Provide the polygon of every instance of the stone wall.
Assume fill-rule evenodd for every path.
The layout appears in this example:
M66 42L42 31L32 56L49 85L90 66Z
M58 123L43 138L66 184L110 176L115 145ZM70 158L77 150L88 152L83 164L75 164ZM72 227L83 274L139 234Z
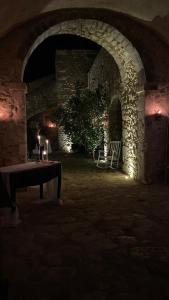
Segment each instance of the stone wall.
M168 87L160 88L157 90L150 90L146 92L145 107L145 124L146 128L145 133L145 169L146 179L149 183L153 182L157 182L161 181L164 182L165 170L166 165L169 164L169 138L167 137L168 133L169 125L169 85Z
M120 140L122 137L122 150L123 170L134 178L143 178L144 170L144 165L140 162L144 162L144 154L142 149L144 134L144 103L142 98L139 99L137 92L139 88L136 73L132 64L126 64L127 81L122 83L121 80L118 68L110 54L103 50L101 50L96 59L89 73L89 84L90 88L96 87L98 83L107 84L108 86L108 92L110 96L111 102L109 113L109 140Z
M37 114L42 113L51 109L55 109L60 104L64 103L74 94L75 90L75 85L78 80L83 88L87 87L88 83L88 77L87 73L90 68L97 53L95 50L76 49L74 50L56 50L56 60L55 67L56 71L55 76L52 76L40 79L34 82L28 84L27 107L27 119L31 118ZM52 140L54 145L53 150L59 149L63 151L70 152L70 142L67 138L62 128L55 134L55 144L53 135Z
M88 74L88 85L91 90L92 90L98 87L98 84L100 84L106 89L107 95L110 99L109 118L109 138L110 140L114 140L121 139L122 135L122 121L121 116L120 93L120 76L118 68L113 58L106 50L102 48L98 54Z
M145 165L144 163L145 171L145 179L147 183L164 181L165 169L166 163L169 163L169 137L167 141L167 128L169 125L169 86L163 86L165 87L159 86L159 90L147 90L145 98L145 140L144 147ZM119 89L118 82L119 84L119 76L117 67L109 54L105 50L101 50L95 60L89 73L89 87L96 87L99 82L101 84L107 80L113 88L110 91L111 97L113 98L111 110L110 127L111 137L120 136L121 124L121 115L120 117L121 110L119 101L120 97L119 92L117 94L113 94L113 92ZM123 141L124 151L128 152L128 146L125 150L125 136L127 135L126 131L131 135L127 139L136 138L138 141L138 147L139 145L139 135L135 137L132 133L134 121L132 121L133 112L131 111L136 109L136 104L135 99L132 106L128 105L131 101L125 102L125 100L121 102L123 107L124 103L126 108L123 112ZM128 98L132 97L131 90L125 92L128 94ZM132 156L125 155L128 156L129 163L132 162ZM168 153L165 153L167 149ZM130 130L126 129L130 128Z
M34 116L47 110L57 104L57 99L55 76L50 76L48 77L42 78L30 83L28 83L28 91L26 99L26 115L27 119L29 119Z
M25 100L25 96L26 88L24 84L13 83L9 84L0 85L0 145L0 166L10 165L15 164L21 162L25 162L27 157L26 156L27 151L26 142L26 125Z
M107 83L107 86L108 92L111 96L115 94L115 90L118 94L119 86L120 75L119 72L118 67L115 62L112 56L103 48L102 48L96 57L88 74L88 83L89 89L93 89L97 88L98 84L105 85L103 84Z
M56 84L57 96L59 103L65 102L66 101L74 94L75 90L75 85L78 80L82 87L82 88L86 88L88 85L88 72L91 66L92 65L97 53L97 51L93 50L78 49L74 50L56 50L56 62L55 66L56 74Z
M70 138L66 135L64 131L64 127L62 126L60 126L58 132L58 140L59 150L64 151L62 152L70 153L72 150L72 143Z
M67 100L74 94L75 88L75 83L79 80L83 87L87 87L88 83L88 79L87 74L92 64L97 52L94 50L75 50L57 50L56 53L56 65L55 63L56 72L55 76L52 76L40 79L34 82L28 84L27 107L27 119L37 114L47 110L53 108L59 104L63 103Z

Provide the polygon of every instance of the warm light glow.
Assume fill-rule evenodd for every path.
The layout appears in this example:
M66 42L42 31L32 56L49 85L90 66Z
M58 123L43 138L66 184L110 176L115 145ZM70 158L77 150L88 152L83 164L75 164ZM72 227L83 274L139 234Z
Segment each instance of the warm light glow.
M145 104L145 115L148 116L156 116L154 115L168 116L168 101L167 103L166 98L161 96L160 98L156 99L157 98L153 95L149 95L151 96L147 96Z
M46 149L47 147L46 154L46 159L48 160L49 146L49 141L50 140L46 139Z
M43 150L42 155L42 160L46 160L44 159L48 160L47 151L45 150Z
M129 157L131 158L128 158L126 166L126 171L127 175L125 176L129 176L127 177L133 179L135 178L134 174L135 176L135 166L134 168L135 164L134 165L135 161L134 163L134 157ZM131 151L130 148L129 151Z
M134 169L133 168L129 168L129 173L128 171L129 177L133 179L134 177Z
M72 150L72 143L70 142L65 144L65 148L66 152L70 153Z
M10 118L9 114L10 116L10 113L7 107L1 107L0 110L0 120L3 121L8 121Z
M56 123L49 121L48 122L48 127L51 128L56 128Z
M22 119L23 118L21 108L18 106L9 106L11 105L7 102L3 102L5 103L1 103L0 108L0 121L4 121L7 122L12 120L12 121L16 122Z

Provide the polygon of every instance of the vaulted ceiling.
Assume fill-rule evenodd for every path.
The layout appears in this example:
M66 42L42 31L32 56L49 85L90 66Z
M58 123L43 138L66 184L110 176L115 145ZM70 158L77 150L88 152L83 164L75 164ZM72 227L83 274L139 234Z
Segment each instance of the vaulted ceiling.
M122 33L131 43L135 47L139 54L145 69L147 82L168 82L169 78L169 62L168 58L169 44L169 0L35 0L0 0L1 7L0 12L0 81L10 81L21 80L27 56L35 40L42 34L51 27L66 21L80 19L94 19L99 20L114 27Z
M62 8L74 8L93 7L110 9L115 11L124 13L148 22L153 22L158 30L161 26L161 30L169 33L169 17L169 0L104 0L41 0L15 0L17 1L9 0L0 0L0 36L4 35L5 33L9 31L18 24L28 20L42 14ZM158 26L156 24L157 22Z

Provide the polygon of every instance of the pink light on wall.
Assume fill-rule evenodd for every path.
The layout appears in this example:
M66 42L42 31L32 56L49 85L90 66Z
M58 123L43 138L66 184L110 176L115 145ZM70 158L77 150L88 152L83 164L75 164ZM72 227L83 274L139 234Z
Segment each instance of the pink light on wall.
M10 102L5 102L0 105L0 121L2 121L7 122L12 121L17 123L19 121L23 118L23 114L21 110L21 106L19 104L17 105Z
M2 106L0 108L0 121L9 121L10 117L10 112L8 107Z
M169 110L168 101L167 97L160 95L149 95L146 97L145 106L145 115L148 116L159 115L164 116L168 116L169 114Z

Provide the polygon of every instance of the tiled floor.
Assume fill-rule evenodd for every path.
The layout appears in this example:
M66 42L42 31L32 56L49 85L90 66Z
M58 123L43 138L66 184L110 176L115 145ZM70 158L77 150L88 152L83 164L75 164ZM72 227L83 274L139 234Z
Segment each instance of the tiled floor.
M56 300L96 300L157 300L169 299L169 186L163 185L143 185L126 178L123 173L97 169L93 163L88 160L63 157L63 182L62 195L63 205L59 207L54 202L38 200L38 188L31 188L27 190L18 192L18 205L22 222L15 228L1 228L1 246L0 250L2 263L1 278L8 278L9 290L9 300Z

